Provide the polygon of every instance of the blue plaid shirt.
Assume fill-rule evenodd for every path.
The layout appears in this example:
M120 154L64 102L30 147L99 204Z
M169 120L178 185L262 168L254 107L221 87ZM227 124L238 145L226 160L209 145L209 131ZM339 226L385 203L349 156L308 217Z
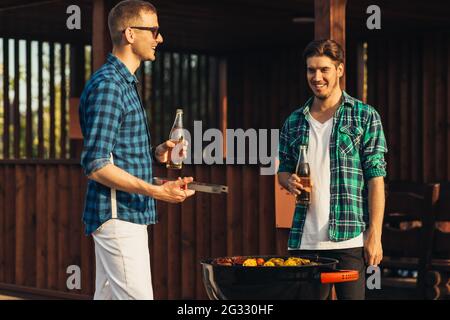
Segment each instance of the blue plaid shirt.
M152 154L151 141L146 114L137 91L137 79L118 58L109 53L106 63L97 71L93 75L87 84L80 99L79 115L81 127L84 139L84 145L81 157L81 163L86 176L110 163L110 155L113 155L114 164L134 176L150 183L152 179ZM87 190L83 219L86 234L90 234L112 217L111 188L89 179ZM156 224L156 209L154 199L140 194L132 194L116 190L117 206L117 219L139 224Z

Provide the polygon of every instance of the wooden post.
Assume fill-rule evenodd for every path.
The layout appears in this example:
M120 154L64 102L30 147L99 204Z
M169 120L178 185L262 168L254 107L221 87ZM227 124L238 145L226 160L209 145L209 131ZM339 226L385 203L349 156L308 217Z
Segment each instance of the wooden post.
M84 45L71 46L71 84L69 108L70 116L69 136L70 138L70 157L73 159L79 159L82 151L83 139L79 123L78 111L79 101L85 82L85 68ZM92 69L94 73L106 60L107 53L111 52L112 47L107 22L107 17L111 6L111 0L93 0L93 21L96 21L93 25L92 46Z
M105 62L107 54L112 51L112 46L108 28L107 19L108 14L111 7L111 0L93 0L93 20L96 23L93 23L92 44L92 55L93 63L92 65L94 73Z
M346 17L345 12L347 0L315 0L315 40L324 39L330 39L334 40L340 44L344 50L346 49L345 36L345 21ZM341 79L341 89L345 89L345 72L344 75Z
M364 43L360 42L359 41L356 45L356 78L357 76L356 83L356 88L357 98L364 102L365 103L367 103L367 96L366 92L368 92L364 89L365 75L365 62L364 58L365 52Z
M226 154L227 150L226 147L227 143L226 134L226 130L228 126L227 118L228 114L228 104L227 81L227 62L222 58L219 62L219 111L220 117L219 115L220 130L222 131L223 139L223 157L226 158Z
M346 0L315 0L315 40L324 39L332 39L339 43L344 50L346 49L345 36L345 18ZM345 90L345 71L343 76L340 80L340 88ZM336 294L333 286L333 289L331 295L331 299L336 299Z
M10 150L10 136L9 131L11 118L10 115L11 106L8 93L10 87L9 67L4 67L3 70L3 118L3 124L4 122L2 136L3 134L3 158L7 160L10 156L9 148ZM3 39L3 66L9 66L9 41Z
M70 149L70 158L75 159L79 159L81 154L83 142L78 113L79 101L83 88L85 80L85 68L84 45L71 45L70 51L70 78L71 76L70 87L69 112L69 127Z

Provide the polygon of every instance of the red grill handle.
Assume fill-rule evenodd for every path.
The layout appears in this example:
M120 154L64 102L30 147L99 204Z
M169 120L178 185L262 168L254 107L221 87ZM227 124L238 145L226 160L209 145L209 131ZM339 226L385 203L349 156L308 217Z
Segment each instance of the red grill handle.
M334 272L325 272L320 274L320 279L321 283L334 283L349 282L358 280L359 276L359 272L355 270L337 270Z

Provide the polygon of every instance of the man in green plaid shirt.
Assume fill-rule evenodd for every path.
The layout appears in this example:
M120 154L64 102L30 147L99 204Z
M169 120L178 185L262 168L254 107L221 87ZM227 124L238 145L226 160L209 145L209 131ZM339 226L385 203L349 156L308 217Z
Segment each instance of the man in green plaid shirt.
M297 202L288 243L291 254L310 254L339 259L338 269L359 270L359 281L336 284L336 292L339 299L365 299L365 265L379 265L382 258L381 234L385 200L384 195L384 178L386 174L386 163L384 158L387 148L380 117L374 108L350 96L340 88L339 81L344 72L344 51L334 40L319 40L309 43L304 52L307 69L307 79L314 96L307 101L304 106L294 111L285 122L280 135L279 151L280 165L278 172L280 184L292 194L296 196L307 190L311 193L311 202L306 205ZM307 146L307 159L310 166L312 188L307 188L295 172L300 146Z

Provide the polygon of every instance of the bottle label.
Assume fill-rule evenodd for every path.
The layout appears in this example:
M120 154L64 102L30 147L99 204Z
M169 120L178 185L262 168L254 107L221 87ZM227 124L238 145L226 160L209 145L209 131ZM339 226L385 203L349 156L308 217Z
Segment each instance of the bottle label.
M310 193L311 191L311 181L310 177L299 177L301 181L300 182L303 186L305 190L305 191Z

